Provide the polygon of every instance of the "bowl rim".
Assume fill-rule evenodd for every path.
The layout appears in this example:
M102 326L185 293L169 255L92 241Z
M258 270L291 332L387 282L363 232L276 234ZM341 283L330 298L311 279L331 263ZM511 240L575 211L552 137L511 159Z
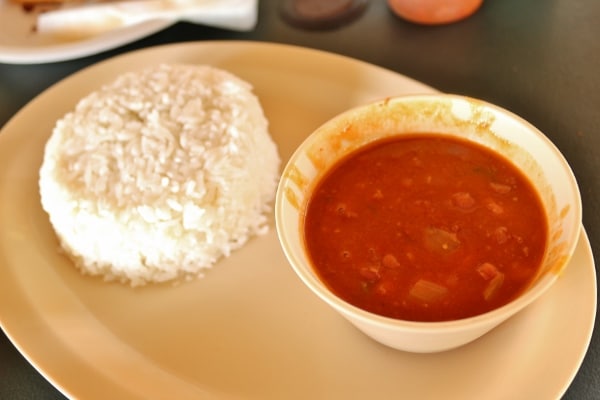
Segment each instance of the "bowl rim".
M284 220L283 212L285 207L292 207L285 200L284 190L290 181L286 173L303 154L305 149L314 141L315 133L331 121L342 119L359 111L384 102L404 102L429 100L434 101L444 100L463 101L490 109L520 125L542 140L547 148L565 171L569 178L569 185L576 201L572 206L571 220L578 221L578 225L568 237L564 263L565 267L574 253L580 234L579 228L582 224L582 203L580 190L575 176L565 157L551 140L540 130L528 121L511 111L487 101L468 96L448 93L436 93L432 94L411 94L386 97L350 108L332 117L313 130L297 147L284 166L277 189L274 209L276 229L279 241L289 263L295 272L312 292L343 315L369 324L397 330L406 330L415 332L435 330L440 332L459 331L466 327L483 327L493 321L501 322L516 314L543 295L556 281L561 272L547 272L515 298L504 305L480 314L458 319L439 321L414 321L383 316L363 309L344 300L331 291L319 277L305 254L306 262L297 259L292 252ZM300 245L304 251L305 245L301 242ZM303 224L299 223L300 230Z

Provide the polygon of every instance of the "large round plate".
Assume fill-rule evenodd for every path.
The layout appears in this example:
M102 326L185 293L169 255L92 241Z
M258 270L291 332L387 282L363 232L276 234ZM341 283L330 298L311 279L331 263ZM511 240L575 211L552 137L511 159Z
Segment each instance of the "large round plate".
M591 249L583 228L574 258L551 291L526 310L482 338L462 348L438 354L418 355L388 349L363 335L309 292L288 266L274 232L254 240L210 271L205 278L177 286L161 285L134 289L82 275L56 251L57 244L46 216L40 207L37 189L37 172L41 162L43 147L56 119L72 108L79 98L125 71L164 61L209 64L229 70L252 83L262 102L284 162L308 133L331 116L352 106L390 95L433 91L429 87L395 73L359 61L317 51L280 45L243 42L205 42L170 45L127 54L85 69L48 89L18 113L0 132L0 222L0 322L7 335L35 367L65 394L74 398L268 399L367 398L519 399L558 398L565 391L579 367L590 340L596 305L595 272Z
M42 35L35 32L36 15L32 12L26 12L23 7L8 0L0 0L0 58L0 62L22 64L53 62L77 58L105 51L134 41L166 28L175 22L167 20L155 20L116 30L92 37L66 39L50 35Z

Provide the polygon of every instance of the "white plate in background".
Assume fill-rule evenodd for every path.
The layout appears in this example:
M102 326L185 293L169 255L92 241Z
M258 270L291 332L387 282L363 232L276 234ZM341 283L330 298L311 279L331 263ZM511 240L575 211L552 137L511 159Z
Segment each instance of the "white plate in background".
M109 50L142 38L166 28L174 23L173 21L161 20L151 21L137 25L115 30L104 34L92 37L67 39L49 35L43 35L36 32L35 27L36 17L34 12L28 12L21 6L9 0L0 0L0 62L6 63L23 64L54 62L78 58Z

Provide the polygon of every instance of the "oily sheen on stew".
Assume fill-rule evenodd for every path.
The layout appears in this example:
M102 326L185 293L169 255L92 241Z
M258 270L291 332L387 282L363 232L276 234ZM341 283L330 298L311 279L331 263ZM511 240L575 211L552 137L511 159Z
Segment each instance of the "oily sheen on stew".
M548 238L548 225L541 201L534 188L522 172L501 156L483 146L454 137L420 134L384 139L362 148L339 161L317 184L308 202L304 223L304 239L313 267L326 285L340 298L364 310L392 318L417 321L447 321L479 315L508 303L526 289L539 271Z

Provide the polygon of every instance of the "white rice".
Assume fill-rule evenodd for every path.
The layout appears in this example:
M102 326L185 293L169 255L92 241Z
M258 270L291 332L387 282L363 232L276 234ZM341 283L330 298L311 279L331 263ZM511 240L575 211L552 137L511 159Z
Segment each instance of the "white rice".
M258 99L253 93L250 84L223 70L207 66L164 64L119 76L116 80L83 98L71 112L58 121L46 146L39 179L41 202L60 241L61 246L83 272L129 283L134 286L202 275L202 271L244 244L252 237L268 232L268 215L278 180L279 158L276 146L268 133L268 124Z

